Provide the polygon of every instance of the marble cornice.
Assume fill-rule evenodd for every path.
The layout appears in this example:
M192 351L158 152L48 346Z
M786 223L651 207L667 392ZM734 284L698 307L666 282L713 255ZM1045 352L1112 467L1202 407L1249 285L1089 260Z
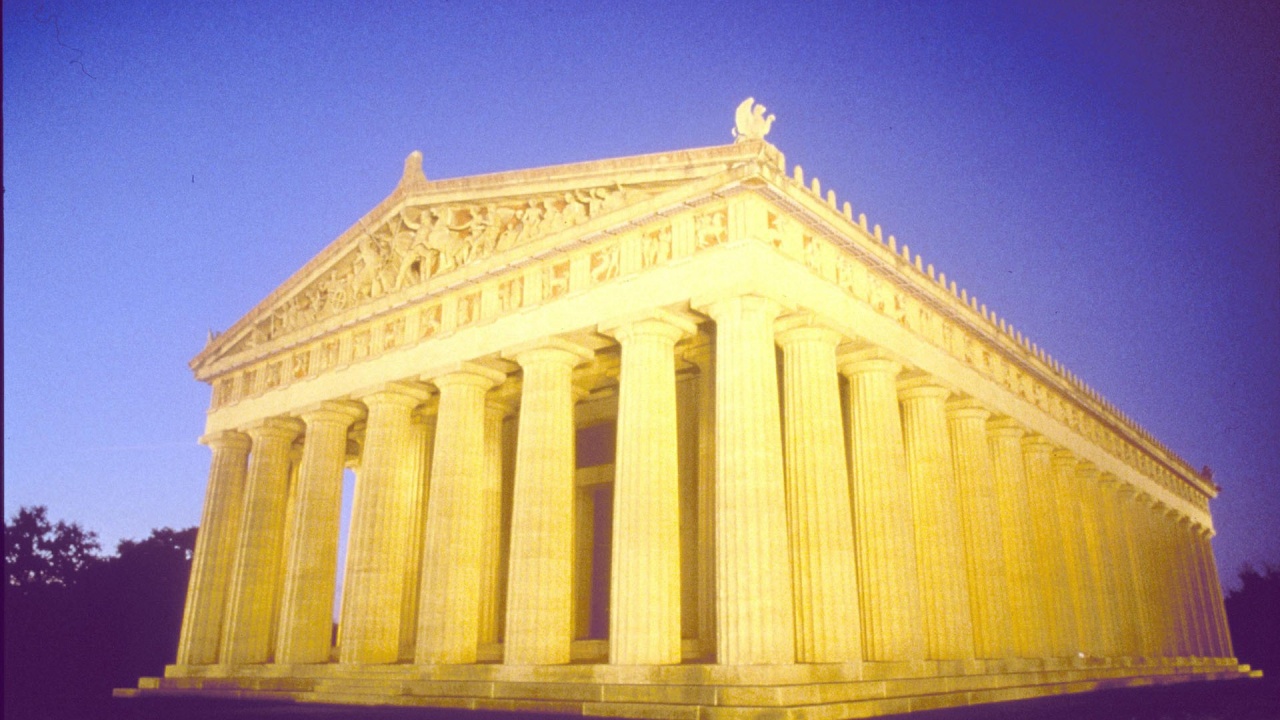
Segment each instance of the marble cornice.
M1021 334L962 290L957 290L955 282L945 285L945 274L935 275L932 265L925 267L919 255L911 256L906 245L898 246L894 237L884 238L879 226L868 229L864 215L855 222L849 202L837 211L834 191L827 191L826 197L804 185L803 177L790 177L776 169L763 175L769 181L757 189L760 194L781 209L801 218L820 236L894 283L896 287L978 339L1002 358L1048 388L1066 398L1095 421L1142 452L1204 498L1215 498L1219 488L1206 480L1185 461L1124 415Z

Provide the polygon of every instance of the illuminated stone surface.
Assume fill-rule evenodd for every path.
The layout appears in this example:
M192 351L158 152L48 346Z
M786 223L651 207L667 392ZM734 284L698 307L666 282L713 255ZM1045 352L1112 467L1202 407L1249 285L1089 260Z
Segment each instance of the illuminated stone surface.
M733 145L429 182L415 152L393 193L227 331L213 337L191 366L214 389L203 441L214 451L176 663L119 695L179 694L655 717L851 717L1032 697L1110 686L1238 677L1211 548L1213 485L976 300L794 168L765 139L775 118L749 99L738 108ZM356 476L336 643L331 641L343 467Z

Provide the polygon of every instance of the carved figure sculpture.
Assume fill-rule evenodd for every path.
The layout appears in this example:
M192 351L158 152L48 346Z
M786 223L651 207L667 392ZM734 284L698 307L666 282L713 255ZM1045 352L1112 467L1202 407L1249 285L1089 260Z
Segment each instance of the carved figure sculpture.
M762 105L756 104L753 97L749 97L738 106L735 114L736 126L733 133L736 142L763 139L768 133L775 118L772 114L765 117L766 108Z

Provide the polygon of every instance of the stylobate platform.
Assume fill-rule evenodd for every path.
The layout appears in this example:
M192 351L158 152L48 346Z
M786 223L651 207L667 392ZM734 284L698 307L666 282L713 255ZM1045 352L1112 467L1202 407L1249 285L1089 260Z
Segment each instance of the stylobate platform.
M1186 659L1151 661L1017 659L1013 660L768 666L681 665L677 666L621 666L590 664L551 666L468 665L462 666L412 666L270 665L236 668L222 666L168 667L164 678L143 678L136 689L116 690L116 697L192 695L291 702L412 706L646 718L857 718L1105 689L1260 676L1248 666L1217 659Z

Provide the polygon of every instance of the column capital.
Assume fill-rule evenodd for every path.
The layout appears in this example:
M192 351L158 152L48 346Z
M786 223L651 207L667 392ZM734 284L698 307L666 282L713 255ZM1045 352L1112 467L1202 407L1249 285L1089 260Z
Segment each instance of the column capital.
M414 407L411 416L411 423L422 423L428 421L438 414L439 402L439 394L434 394L422 403Z
M435 385L437 389L442 390L446 387L460 385L465 385L479 387L486 391L493 387L502 384L506 379L506 374L494 369L470 362L459 362L434 374L430 377L424 376L423 380Z
M1022 438L1023 448L1032 451L1052 452L1056 447L1049 439L1042 435L1037 433L1029 433Z
M1052 451L1051 459L1055 468L1060 467L1070 467L1073 471L1078 461L1076 457L1070 450L1059 448Z
M1118 491L1122 484L1117 476L1112 473L1104 471L1100 471L1098 474L1097 481L1105 487L1113 487Z
M670 339L674 343L685 337L694 335L697 331L697 324L689 318L671 311L659 308L622 316L597 325L598 332L615 338L622 342L634 335L652 335Z
M220 449L237 450L248 450L251 443L249 436L242 432L234 430L223 430L203 435L198 439L199 443L208 447L215 451Z
M1117 491L1124 500L1135 499L1139 496L1139 490L1129 483L1116 478L1117 487Z
M500 413L503 418L512 413L516 406L514 398L508 397L487 397L485 404L486 411L492 413Z
M995 416L990 418L987 423L988 434L993 437L1008 437L1016 439L1021 439L1028 433L1018 422L1011 418L1006 416Z
M1087 480L1097 480L1100 473L1096 465L1090 461L1082 460L1076 465L1076 475L1082 479Z
M896 385L897 391L900 399L906 400L932 398L942 400L948 398L953 394L951 390L941 384L932 376L922 373L912 373L908 376L899 378Z
M323 401L300 409L296 414L309 426L316 422L328 422L348 425L366 415L366 410L361 404L351 401Z
M946 403L946 411L949 417L960 418L968 418L986 421L991 415L991 411L974 398L968 397L955 397Z
M775 319L788 305L780 298L756 294L743 294L705 298L695 298L691 303L692 308L718 321L720 316L726 313L746 311L763 312Z
M369 388L353 395L358 400L369 406L371 401L375 403L381 402L402 405L411 409L428 400L432 394L429 389L419 383L403 381L396 381Z
M793 342L809 340L830 344L833 348L849 336L835 321L808 310L785 315L775 322L775 335L778 345L785 346Z
M871 372L882 372L895 376L902 371L902 363L888 353L877 347L863 348L840 354L837 359L838 369L840 373L846 376Z
M292 439L302 432L304 428L303 422L297 418L286 416L275 416L258 420L244 427L243 431L256 441L265 438Z
M552 336L535 340L517 345L502 352L502 357L514 360L523 367L532 363L549 362L562 363L574 367L591 359L595 353L589 348L562 338Z

